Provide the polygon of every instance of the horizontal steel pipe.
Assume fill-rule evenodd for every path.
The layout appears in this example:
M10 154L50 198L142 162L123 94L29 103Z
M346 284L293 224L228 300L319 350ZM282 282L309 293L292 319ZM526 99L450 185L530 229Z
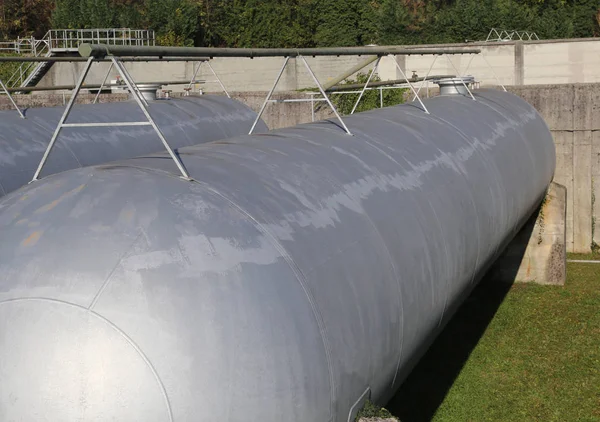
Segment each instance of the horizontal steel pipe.
M82 57L90 57L103 58L107 56L159 57L183 56L232 57L245 57L249 58L260 57L286 57L309 56L350 56L371 55L380 56L392 54L397 55L461 54L479 54L482 50L469 48L461 49L424 49L389 46L385 47L343 47L321 48L223 48L201 47L155 47L133 46L118 46L99 44L81 44L78 51Z
M7 88L8 93L27 92L69 90L73 90L76 85L54 85L56 86L40 87L36 86L32 87L27 87ZM190 84L190 81L176 80L178 81L162 81L136 82L137 85L163 85L161 86L170 85L186 85ZM88 85L84 84L81 89L86 90L96 90L100 88L107 89L115 87L119 87L127 89L126 85L122 84L107 84L103 85L97 84L92 84ZM197 80L192 83L204 83L204 80ZM0 95L2 95L1 90Z
M435 75L424 78L426 77L421 77L406 79L402 79L370 82L367 87L382 87L401 84L411 83L415 83L420 82L426 80L434 80L444 78L452 78L456 75ZM354 89L358 89L363 88L365 84L363 83L361 84L353 84L332 86L325 91L329 92L333 92L349 90Z
M88 59L84 57L64 57L58 56L56 57L0 57L0 62L86 62ZM175 62L179 61L183 62L200 61L206 61L211 60L207 57L201 57L191 56L189 57L167 57L163 58L157 57L123 57L119 59L124 62ZM98 62L111 62L111 59L97 59Z

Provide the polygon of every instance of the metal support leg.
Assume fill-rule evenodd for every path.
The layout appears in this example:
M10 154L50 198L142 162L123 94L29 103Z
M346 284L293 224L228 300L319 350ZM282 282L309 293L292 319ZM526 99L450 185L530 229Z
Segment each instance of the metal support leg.
M230 94L229 94L221 80L216 73L210 63L209 61L206 62L217 81L228 98L231 98Z
M92 104L96 104L99 97L104 86L105 85L108 78L109 77L113 67L113 63L111 61L108 71L105 76L99 90L98 91L94 99Z
M424 103L423 103L418 94L415 90L412 84L411 84L404 71L403 71L393 55L390 55L397 68L400 72L408 84L411 90L416 97L419 102L425 113L430 114Z
M458 77L460 78L463 85L473 100L476 101L476 100L471 91L468 87L464 81L461 77L459 72L455 65L453 63L448 55L446 55L446 57L449 63L451 64L455 71Z
M192 77L187 87L189 89L191 89L193 84L196 79L198 73L203 62L199 62L197 68L196 66ZM194 67L194 62L192 62L192 63Z
M261 108L249 132L250 136L252 134L266 107L275 89L278 84L283 73L289 61L289 57L285 57L284 63L278 75Z
M134 92L135 94L136 92L138 96L142 101L146 107L148 107L148 103L137 86L137 84L133 83L134 80L127 69L123 63L119 61L115 61L113 57L114 66L118 66L119 72L124 79L129 79L131 86L128 85L129 90L135 98Z
M464 72L465 75L467 75L471 65L476 55L474 54L473 54L470 59L468 64Z
M132 93L138 105L153 128L171 157L174 161L182 175L183 178L187 180L191 180L180 159L174 152L161 131L152 118L146 104L142 101L142 97L137 90L134 89L135 82L129 78L123 64L113 57L112 56L111 60L123 78L129 89Z
M435 55L432 63L425 77L419 86L419 87L417 90L417 95L421 92L420 91L426 83L427 81L428 83L428 78L434 66L437 59L438 55ZM414 102L418 96L415 95L412 100Z
M383 97L383 88L379 88L380 104L380 108L383 108L384 104Z
M0 80L0 86L4 92L5 92L9 99L12 104L19 114L21 118L25 119L25 117L20 109L17 105L12 96L8 91L4 83Z
M84 70L81 74L69 101L60 119L47 148L30 183L38 180L40 174L53 148L66 120L70 113L87 75L88 74L94 59L93 57L90 57L86 63Z
M489 66L493 73L495 78L498 83L502 88L506 93L507 91L507 90L500 80L494 69L486 58L484 54L482 53L481 52L481 56L488 66Z
M310 74L314 81L318 87L322 95L336 116L340 123L343 127L347 134L352 136L352 134L346 125L333 104L330 100L322 86L318 80L316 76L310 67L304 56L298 56L303 62L306 68Z
M350 114L353 115L364 94L374 74L377 72L381 57L378 57L374 67L370 74L369 75L367 80Z

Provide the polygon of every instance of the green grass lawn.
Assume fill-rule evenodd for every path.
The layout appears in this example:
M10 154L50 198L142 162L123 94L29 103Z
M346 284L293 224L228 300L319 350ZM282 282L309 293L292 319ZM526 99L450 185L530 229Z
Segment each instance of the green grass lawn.
M600 264L569 263L567 285L562 287L517 284L511 287L483 281L457 313L387 407L396 416L403 422L428 421L600 421ZM590 259L590 256L569 256L570 259Z

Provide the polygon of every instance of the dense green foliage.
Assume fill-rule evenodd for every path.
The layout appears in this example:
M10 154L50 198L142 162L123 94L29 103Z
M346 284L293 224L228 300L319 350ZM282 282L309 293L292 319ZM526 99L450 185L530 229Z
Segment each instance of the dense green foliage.
M484 39L491 27L535 31L543 39L600 36L600 5L598 0L319 0L0 0L0 38L11 38L33 34L38 36L50 28L104 28L117 27L148 28L156 30L161 43L176 45L197 45L243 47L276 47L345 46L372 44L412 44L458 42Z
M0 65L0 81L7 82L13 75L19 69L20 63L14 62L2 62ZM13 56L15 54L8 54L0 53L0 57Z
M121 27L138 28L148 28L157 30L157 39L160 44L167 45L185 45L192 46L201 35L202 1L196 0L55 0L56 6L52 14L52 27L57 28L117 28Z

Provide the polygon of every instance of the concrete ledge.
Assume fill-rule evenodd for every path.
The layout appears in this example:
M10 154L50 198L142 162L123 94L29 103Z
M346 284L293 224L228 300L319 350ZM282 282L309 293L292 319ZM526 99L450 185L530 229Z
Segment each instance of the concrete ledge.
M56 94L56 93L40 95L12 95L15 101L19 107L24 108L43 107L64 106L68 102L71 96L71 92L64 94ZM124 94L101 94L98 100L99 103L114 102L120 102L129 100L129 94L122 93ZM95 94L79 94L77 98L77 104L91 104L95 98ZM10 110L14 108L6 96L0 96L0 110Z
M547 195L538 212L534 214L509 245L490 271L491 278L504 282L530 282L548 285L564 285L566 280L566 205L567 191L565 187L556 183L551 183Z

